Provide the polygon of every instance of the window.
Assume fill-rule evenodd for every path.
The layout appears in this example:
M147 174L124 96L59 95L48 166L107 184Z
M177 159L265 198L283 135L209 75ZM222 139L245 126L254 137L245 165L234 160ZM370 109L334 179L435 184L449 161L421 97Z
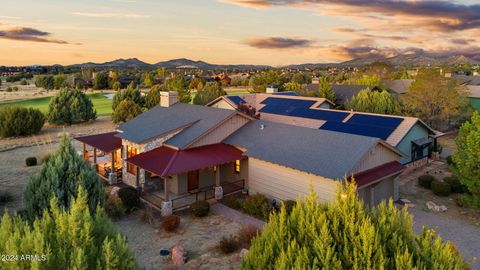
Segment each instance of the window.
M134 156L138 154L138 150L136 148L129 146L127 146L127 158L133 157ZM132 164L127 162L127 172L129 172L131 174L136 175L137 171L137 166L136 166Z
M240 160L236 160L235 163L235 168L234 166L235 170L235 173L240 173L241 167L241 162Z
M421 147L413 143L412 142L411 151L411 162L416 161L423 158L424 156L424 151L425 147Z

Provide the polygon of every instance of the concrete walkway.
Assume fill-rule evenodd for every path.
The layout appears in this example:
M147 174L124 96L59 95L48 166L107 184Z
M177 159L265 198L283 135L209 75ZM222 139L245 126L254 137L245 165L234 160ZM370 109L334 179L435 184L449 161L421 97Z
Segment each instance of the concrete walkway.
M229 218L236 222L241 224L244 225L252 225L257 227L258 228L263 228L265 225L267 223L261 220L245 214L241 212L226 206L221 203L215 203L210 206L210 212L217 215L221 215Z
M472 260L473 256L480 260L480 227L475 226L459 220L454 220L441 216L436 215L432 213L426 212L420 209L410 208L409 211L414 217L414 231L421 234L422 226L425 226L436 231L437 234L441 236L443 240L448 240L455 244L459 251L466 260ZM476 262L472 269L480 270L480 262Z
M429 162L426 166L413 170L407 172L400 175L399 178L399 185L402 186L411 181L416 181L418 177L427 173L427 172L431 172L434 176L436 171L446 170L446 165L444 162L438 161L429 161Z

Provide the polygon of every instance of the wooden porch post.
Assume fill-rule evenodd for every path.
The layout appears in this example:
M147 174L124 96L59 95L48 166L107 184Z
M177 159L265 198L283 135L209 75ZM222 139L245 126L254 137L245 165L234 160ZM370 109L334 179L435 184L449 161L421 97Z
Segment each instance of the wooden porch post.
M113 150L111 154L111 158L112 158L111 162L112 166L111 165L112 169L112 172L116 171L115 170L115 154L116 150Z
M83 143L83 150L82 154L83 158L87 160L86 149L86 145L87 144Z
M168 181L167 177L163 177L164 183L164 193L165 201L169 201L169 196Z
M94 148L94 161L93 159L95 166L97 163L97 150L98 149Z
M215 180L216 186L220 186L220 166L217 165L216 167L215 176Z

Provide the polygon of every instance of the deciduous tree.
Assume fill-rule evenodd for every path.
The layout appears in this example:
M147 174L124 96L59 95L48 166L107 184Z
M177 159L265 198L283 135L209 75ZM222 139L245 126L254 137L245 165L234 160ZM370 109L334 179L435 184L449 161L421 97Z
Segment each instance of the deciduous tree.
M207 104L217 98L221 96L226 94L219 82L208 82L203 88L198 91L193 101L193 103L199 105L203 105Z
M103 73L99 72L98 71L95 75L93 82L93 89L98 90L102 89L106 89L108 86L108 80Z
M399 103L396 98L392 96L387 90L378 91L366 89L361 91L349 101L346 105L347 108L356 111L373 113L384 114L396 114L400 112L400 107Z

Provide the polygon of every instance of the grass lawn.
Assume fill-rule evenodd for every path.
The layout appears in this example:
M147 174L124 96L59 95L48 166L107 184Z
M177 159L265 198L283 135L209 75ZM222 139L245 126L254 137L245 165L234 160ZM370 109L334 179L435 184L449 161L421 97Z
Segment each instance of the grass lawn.
M232 90L226 91L227 93L227 95L231 95L248 94L252 92L249 92L254 90L250 89L240 89L238 90Z
M47 113L48 109L48 104L51 98L52 97L44 97L42 98L37 98L25 100L10 102L0 103L0 107L5 106L14 106L29 107L33 108L38 109L44 113ZM112 100L107 98L101 93L97 93L93 94L88 94L99 116L111 115L112 111Z

